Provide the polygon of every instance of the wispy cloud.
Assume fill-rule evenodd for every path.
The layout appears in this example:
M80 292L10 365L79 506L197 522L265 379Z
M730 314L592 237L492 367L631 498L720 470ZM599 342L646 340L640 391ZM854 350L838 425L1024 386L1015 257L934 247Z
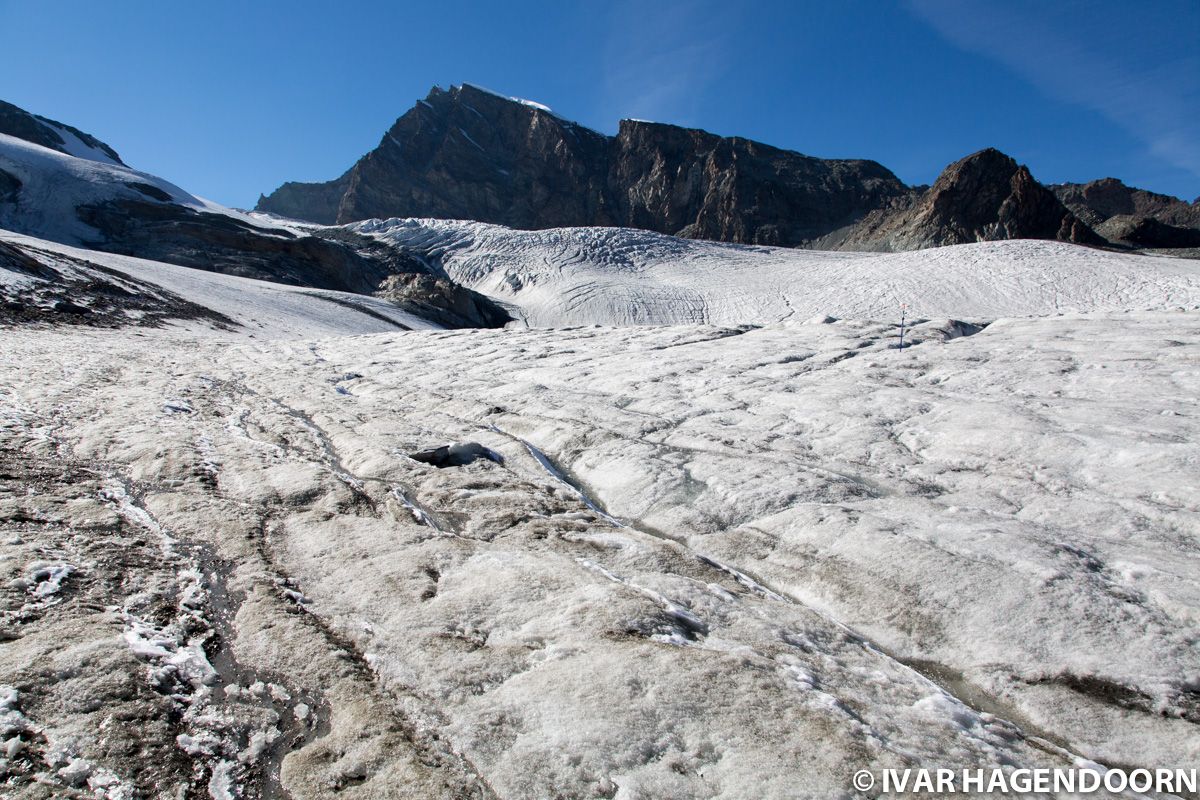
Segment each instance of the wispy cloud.
M1093 109L1143 143L1148 153L1200 178L1200 47L1196 45L1200 18L1193 3L1107 5L1095 2L1045 3L1026 0L998 3L981 0L908 0L911 10L957 47L996 60L1051 97Z
M728 17L714 1L701 0L649 3L626 1L612 5L610 28L604 50L604 76L601 101L605 115L646 119L693 125L706 87L725 72L729 62L727 42L732 31L720 27L719 20Z

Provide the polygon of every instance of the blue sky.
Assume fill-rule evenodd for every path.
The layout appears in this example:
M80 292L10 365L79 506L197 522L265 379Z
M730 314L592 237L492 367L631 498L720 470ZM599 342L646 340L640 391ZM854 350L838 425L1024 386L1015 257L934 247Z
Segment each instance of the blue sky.
M224 2L181 3L0 0L0 28L5 34L5 68L0 73L0 99L80 127L113 145L127 162L219 202L245 207L284 181L335 178L378 141L390 124L433 86L470 82L547 104L564 116L611 134L622 116L650 119L743 136L817 156L874 158L911 183L930 183L947 163L982 147L996 146L1025 163L1045 183L1110 177L1191 200L1200 195L1200 4L1194 0L1059 2L951 0L788 2L455 2Z

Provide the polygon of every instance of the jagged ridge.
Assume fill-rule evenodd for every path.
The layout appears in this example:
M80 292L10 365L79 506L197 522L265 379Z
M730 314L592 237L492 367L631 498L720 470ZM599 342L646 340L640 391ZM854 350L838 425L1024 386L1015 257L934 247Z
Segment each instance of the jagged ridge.
M868 211L910 192L893 173L874 161L817 159L744 139L723 137L670 125L624 120L616 137L608 137L561 118L544 109L465 84L445 91L436 87L388 130L380 144L337 180L322 184L289 183L259 201L258 209L326 224L396 216L471 219L528 229L595 225L633 227L692 237L761 244L798 245L853 222Z
M325 183L287 183L259 201L257 209L329 225L391 217L479 220L524 229L591 226L625 226L688 237L738 243L867 250L895 250L1013 238L1055 239L1093 245L1108 243L1091 228L1109 218L1072 201L1073 195L1041 186L1026 167L991 147L949 165L933 187L909 187L876 161L818 159L738 137L721 137L701 130L623 119L616 136L608 137L561 118L544 107L464 84L445 91L436 87L393 125L375 148L338 179ZM1171 203L1190 209L1187 203L1142 192L1163 202L1146 203L1148 214L1169 226L1197 227ZM1188 237L1153 224L1140 224L1138 246L1180 246ZM1124 229L1105 229L1109 241L1131 244Z

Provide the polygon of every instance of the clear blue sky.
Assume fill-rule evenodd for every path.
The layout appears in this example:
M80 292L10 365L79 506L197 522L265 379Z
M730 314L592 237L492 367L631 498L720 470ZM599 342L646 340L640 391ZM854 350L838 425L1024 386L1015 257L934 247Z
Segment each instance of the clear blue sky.
M5 65L0 74L0 99L77 126L109 142L131 164L219 202L245 207L284 181L334 178L377 143L390 124L433 86L472 82L546 104L562 115L611 134L622 116L652 119L749 137L816 156L874 158L911 183L930 183L947 163L984 146L996 146L1024 162L1044 182L1081 181L1107 176L1190 200L1200 195L1200 1L1062 2L959 0L910 0L906 2L653 2L307 2L161 2L0 0Z

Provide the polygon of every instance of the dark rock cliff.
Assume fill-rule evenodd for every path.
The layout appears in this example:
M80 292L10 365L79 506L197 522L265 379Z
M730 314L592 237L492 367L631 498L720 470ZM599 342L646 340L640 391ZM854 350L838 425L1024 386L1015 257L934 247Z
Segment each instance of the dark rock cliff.
M1062 184L1051 187L1058 198L1078 217L1111 242L1136 247L1165 248L1200 247L1200 202L1189 203L1181 199L1128 186L1114 178L1105 178L1084 184Z
M528 229L568 226L621 225L686 236L744 243L798 245L858 220L870 210L910 192L889 170L872 161L818 159L739 138L728 138L676 126L625 120L616 137L608 137L563 119L545 110L466 85L446 91L436 88L394 124L376 148L336 181L325 184L288 184L260 200L257 209L327 224L396 216L474 219Z
M906 186L888 170L872 160L822 160L740 138L724 138L702 131L661 124L624 120L610 147L610 165L607 183L618 224L689 237L733 242L791 246L802 244L860 219L865 213L909 192Z
M258 209L325 224L342 223L377 217L406 216L486 220L520 228L530 228L593 224L616 224L605 203L604 180L607 164L607 137L544 111L465 85L447 92L436 88L395 123L378 145L341 178L327 184L287 184L259 202Z
M1180 247L1195 240L1189 229L1200 229L1200 206L1126 186L1113 179L1045 188L1026 167L991 148L949 165L933 187L909 187L875 161L819 159L752 141L664 124L623 119L616 136L608 137L557 116L545 108L464 84L445 91L436 87L396 122L375 148L338 179L324 183L287 183L259 201L257 209L328 225L391 216L479 220L524 229L570 226L627 226L687 237L742 243L846 249L898 250L1008 238L1055 239L1093 245Z

